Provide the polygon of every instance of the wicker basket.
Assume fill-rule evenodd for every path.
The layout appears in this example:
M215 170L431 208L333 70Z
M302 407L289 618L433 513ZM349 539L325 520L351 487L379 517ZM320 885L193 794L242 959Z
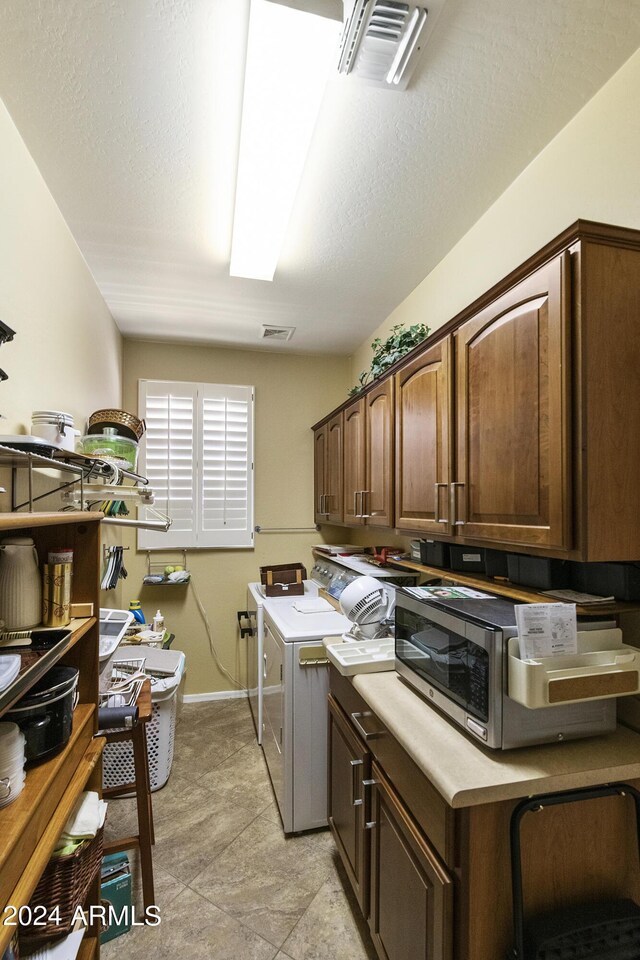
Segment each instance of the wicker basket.
M21 927L21 936L40 939L58 936L69 933L72 927L74 914L78 906L82 906L86 900L90 887L100 868L103 854L103 829L100 829L95 838L86 840L71 854L51 858L44 871L32 896L29 905L33 911L37 906L46 906L47 914L44 925L39 924ZM56 922L47 918L56 907Z
M145 421L126 411L114 409L101 409L92 413L88 422L88 434L101 433L104 427L116 427L122 435L140 442L146 427Z

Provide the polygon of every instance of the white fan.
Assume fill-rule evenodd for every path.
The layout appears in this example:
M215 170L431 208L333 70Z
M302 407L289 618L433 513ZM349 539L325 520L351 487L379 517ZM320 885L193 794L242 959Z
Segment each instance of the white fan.
M340 597L340 606L343 613L353 624L352 629L343 635L344 640L356 640L373 639L387 632L382 625L390 605L386 589L377 580L369 576L360 576L351 582L343 591Z

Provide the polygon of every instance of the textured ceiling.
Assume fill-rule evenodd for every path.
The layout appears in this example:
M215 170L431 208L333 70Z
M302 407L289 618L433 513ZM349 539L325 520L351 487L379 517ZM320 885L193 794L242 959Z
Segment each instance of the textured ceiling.
M62 211L122 332L137 337L184 339L259 347L262 322L298 327L291 343L264 344L265 348L348 353L363 340L418 283L531 160L640 45L640 2L629 0L447 0L410 88L404 94L375 89L338 75L329 82L280 264L273 283L230 278L228 261L248 0L2 0L0 7L0 93Z

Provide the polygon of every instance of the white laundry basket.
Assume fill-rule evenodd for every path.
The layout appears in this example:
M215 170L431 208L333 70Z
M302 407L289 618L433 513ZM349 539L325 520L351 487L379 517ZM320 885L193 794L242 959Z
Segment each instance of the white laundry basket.
M146 658L145 671L172 671L172 676L161 679L152 676L152 716L146 725L147 745L151 790L156 791L165 785L170 775L174 751L175 732L181 682L183 678L186 662L184 652L137 647L137 651ZM106 744L103 755L103 788L119 787L135 780L133 746L130 741ZM118 650L114 659L126 658L132 647Z

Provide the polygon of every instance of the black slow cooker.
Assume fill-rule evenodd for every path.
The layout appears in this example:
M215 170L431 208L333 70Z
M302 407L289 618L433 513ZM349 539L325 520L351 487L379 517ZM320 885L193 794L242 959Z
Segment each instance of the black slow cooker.
M53 756L65 746L71 735L75 696L79 673L77 668L63 666L56 666L49 670L2 719L18 724L25 737L25 756L28 764L42 761Z

